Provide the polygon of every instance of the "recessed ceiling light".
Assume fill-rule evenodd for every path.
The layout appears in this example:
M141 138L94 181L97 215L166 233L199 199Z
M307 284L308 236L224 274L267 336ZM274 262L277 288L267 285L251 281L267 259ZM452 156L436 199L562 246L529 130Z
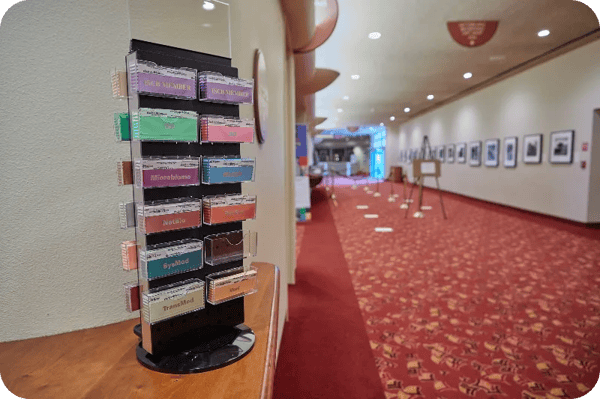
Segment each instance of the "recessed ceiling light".
M207 10L209 11L214 9L215 7L215 6L212 2L208 1L204 1L203 5L203 9Z
M546 29L539 31L538 34L539 37L545 37L549 35L550 33L550 31Z
M349 96L345 96L344 95L343 100L347 100L345 101L349 100Z
M431 101L432 100L434 99L434 95L431 95L431 94L427 96L427 99Z
M212 26L210 23L204 23L203 22L202 27L209 28Z
M372 32L370 33L369 33L368 37L371 39L375 40L380 38L381 37L381 33L379 32Z
M343 111L343 109L339 108L337 110L338 113L342 113Z
M351 75L351 79L356 80L360 79L360 75Z
M404 112L407 113L408 113L412 110L408 107L406 107L405 109L404 107Z
M384 126L384 123L380 123L380 126Z
M470 72L465 73L463 76L465 79L469 79L474 75Z
M390 121L394 121L395 120L395 116L391 116L390 119Z

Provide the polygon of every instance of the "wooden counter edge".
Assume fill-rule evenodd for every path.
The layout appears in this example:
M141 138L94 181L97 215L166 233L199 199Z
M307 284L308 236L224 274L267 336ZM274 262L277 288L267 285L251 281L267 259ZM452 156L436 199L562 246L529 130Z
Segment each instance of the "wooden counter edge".
M273 264L274 270L274 288L269 328L266 357L265 360L265 369L263 377L260 399L271 399L273 390L277 353L278 328L279 322L279 306L280 284L280 271L278 267Z

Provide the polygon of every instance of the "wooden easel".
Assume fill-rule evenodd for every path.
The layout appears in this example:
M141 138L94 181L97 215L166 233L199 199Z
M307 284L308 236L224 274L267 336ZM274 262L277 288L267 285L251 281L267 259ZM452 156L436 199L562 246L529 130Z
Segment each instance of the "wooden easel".
M416 179L415 184L419 186L418 211L412 216L416 218L423 218L422 205L423 182L425 177L435 177L436 185L439 195L441 207L444 219L447 219L440 187L439 182L439 178L441 175L441 161L433 159L425 160L426 156L432 154L430 144L427 136L424 136L420 154L421 154L421 159L413 160L413 175ZM414 184L412 184L410 192L409 199L412 199ZM408 205L405 212L405 218L407 218L410 206ZM412 201L407 201L409 205Z

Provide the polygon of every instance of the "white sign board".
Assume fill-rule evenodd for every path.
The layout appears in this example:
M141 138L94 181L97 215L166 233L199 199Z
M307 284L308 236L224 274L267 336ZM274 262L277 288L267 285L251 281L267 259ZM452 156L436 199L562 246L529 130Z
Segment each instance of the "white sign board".
M295 205L296 209L309 208L311 207L310 196L309 176L295 176Z
M434 174L435 176L436 172L436 166L435 162L421 162L421 174L423 175L428 174L426 175Z

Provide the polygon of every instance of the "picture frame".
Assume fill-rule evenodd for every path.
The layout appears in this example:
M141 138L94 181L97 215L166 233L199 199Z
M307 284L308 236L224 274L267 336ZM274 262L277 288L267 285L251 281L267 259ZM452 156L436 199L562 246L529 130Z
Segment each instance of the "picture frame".
M445 162L445 146L443 145L441 145L437 147L437 158L441 163Z
M549 162L552 164L573 164L574 135L574 130L566 130L564 131L558 131L550 133L549 158Z
M466 158L467 160L466 154L467 150L466 147L466 143L459 143L457 144L456 145L456 158L458 163L466 163Z
M455 159L455 146L454 144L450 144L446 146L446 162L449 163L454 163Z
M482 145L482 141L474 141L469 143L469 150L468 148L469 156L469 162L470 166L481 166Z
M489 139L485 141L485 159L484 164L488 167L498 167L499 163L499 159L500 153L499 149L500 145L500 139Z
M523 162L526 164L541 164L542 158L543 134L532 134L528 135L525 135L523 141Z
M518 137L506 137L504 140L504 149L503 153L504 157L503 160L503 164L505 168L516 168L517 164L518 144Z

